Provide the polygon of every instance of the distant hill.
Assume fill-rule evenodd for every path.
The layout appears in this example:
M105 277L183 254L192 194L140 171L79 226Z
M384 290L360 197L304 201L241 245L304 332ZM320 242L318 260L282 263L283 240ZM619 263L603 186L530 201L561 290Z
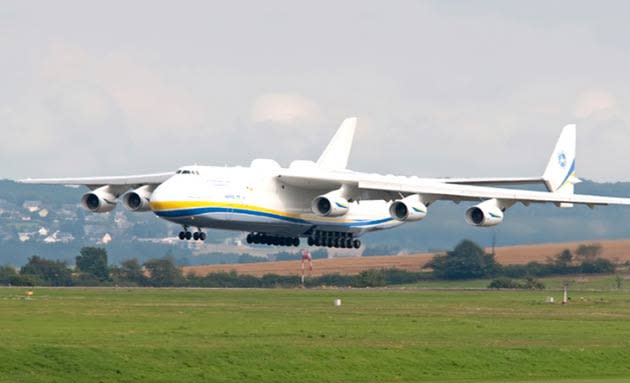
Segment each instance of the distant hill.
M83 211L79 206L79 200L85 189L59 186L19 184L9 180L0 180L0 264L22 265L31 254L72 261L82 246L102 245L108 249L111 263L136 256L141 260L153 257L173 256L181 264L195 264L195 256L213 252L201 246L175 241L164 243L164 238L173 238L180 228L157 218L151 213L130 213L121 206L107 214L93 214ZM621 207L601 207L594 209L582 206L566 209L557 208L552 205L533 205L527 208L518 204L507 211L504 223L494 228L477 228L464 223L464 213L469 203L454 204L443 200L430 206L428 216L421 222L408 224L398 228L366 235L363 239L368 248L387 248L405 252L420 252L452 248L460 239L469 238L485 246L491 246L494 238L497 246L533 243L541 243L630 238L630 209ZM618 196L630 196L630 183L598 183L586 181L576 186L578 193ZM209 231L208 243L225 243L221 250L240 253L268 251L274 253L284 249L261 247L253 249L244 246L236 248L230 238L242 238L238 232ZM108 240L107 236L111 237L111 242L103 245L103 239Z

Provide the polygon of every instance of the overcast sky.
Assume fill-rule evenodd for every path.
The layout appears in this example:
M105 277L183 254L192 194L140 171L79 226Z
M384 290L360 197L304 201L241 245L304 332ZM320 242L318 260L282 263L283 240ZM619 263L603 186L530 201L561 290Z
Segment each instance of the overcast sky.
M349 166L356 170L424 176L532 176L541 174L561 127L570 122L578 125L578 176L607 181L630 180L630 2L596 1L459 2L383 1L268 1L174 2L160 5L155 1L40 1L3 1L0 12L0 178L55 176L119 175L170 170L186 164L248 164L252 158L274 158L284 166L294 159L316 159L345 116L359 116L359 126Z

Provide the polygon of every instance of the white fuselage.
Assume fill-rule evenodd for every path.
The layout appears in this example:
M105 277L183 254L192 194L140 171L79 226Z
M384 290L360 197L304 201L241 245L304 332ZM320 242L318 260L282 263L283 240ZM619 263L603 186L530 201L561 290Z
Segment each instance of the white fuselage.
M313 199L319 195L322 191L291 186L279 181L274 170L264 166L240 167L225 167L191 166L182 169L171 178L157 187L151 196L151 208L154 213L163 219L189 227L221 229L264 233L292 237L307 236L314 231L349 233L358 236L365 232L395 227L403 223L392 218L389 212L389 203L382 200L363 200L359 202L350 202L348 213L339 217L325 217L314 214L311 205Z

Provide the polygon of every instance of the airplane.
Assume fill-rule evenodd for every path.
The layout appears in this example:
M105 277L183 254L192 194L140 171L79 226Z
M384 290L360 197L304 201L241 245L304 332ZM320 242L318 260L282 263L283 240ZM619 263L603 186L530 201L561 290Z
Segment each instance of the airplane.
M300 238L307 238L307 245L340 248L360 248L362 234L378 230L390 229L406 223L420 221L427 215L429 206L438 200L479 202L465 211L465 222L475 226L486 227L501 224L508 208L518 203L528 206L533 203L551 203L564 208L583 203L592 208L598 205L630 205L630 199L574 194L574 185L581 181L575 176L576 126L572 124L564 127L542 176L526 178L425 178L362 173L348 170L347 165L357 124L357 117L345 119L317 161L296 160L285 169L272 159L254 159L248 167L184 166L173 172L141 175L106 177L25 179L19 182L34 184L85 185L91 190L82 196L80 203L83 208L93 213L104 213L115 209L119 198L126 208L133 212L151 211L159 217L184 227L178 236L181 240L206 240L204 229L220 229L247 232L246 243L282 246L300 246ZM500 187L502 185L544 184L547 192Z

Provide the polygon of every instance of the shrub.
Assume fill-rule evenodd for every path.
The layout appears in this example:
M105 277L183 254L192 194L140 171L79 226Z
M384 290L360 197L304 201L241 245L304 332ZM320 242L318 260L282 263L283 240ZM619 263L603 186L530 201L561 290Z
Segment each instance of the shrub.
M544 289L545 285L540 281L531 277L527 277L526 280L525 284L523 286L524 288L529 289Z
M495 289L544 289L545 285L541 282L531 277L527 277L524 284L520 283L509 278L498 278L493 280L488 286L488 288Z
M378 287L385 286L385 276L383 270L370 269L370 270L363 271L356 276L353 286L357 287Z
M502 278L497 278L491 281L491 282L488 286L488 288L493 289L515 289L522 288L522 285L509 278L501 277Z
M581 263L581 273L613 273L615 270L615 266L610 260L599 258L593 261L585 261Z

